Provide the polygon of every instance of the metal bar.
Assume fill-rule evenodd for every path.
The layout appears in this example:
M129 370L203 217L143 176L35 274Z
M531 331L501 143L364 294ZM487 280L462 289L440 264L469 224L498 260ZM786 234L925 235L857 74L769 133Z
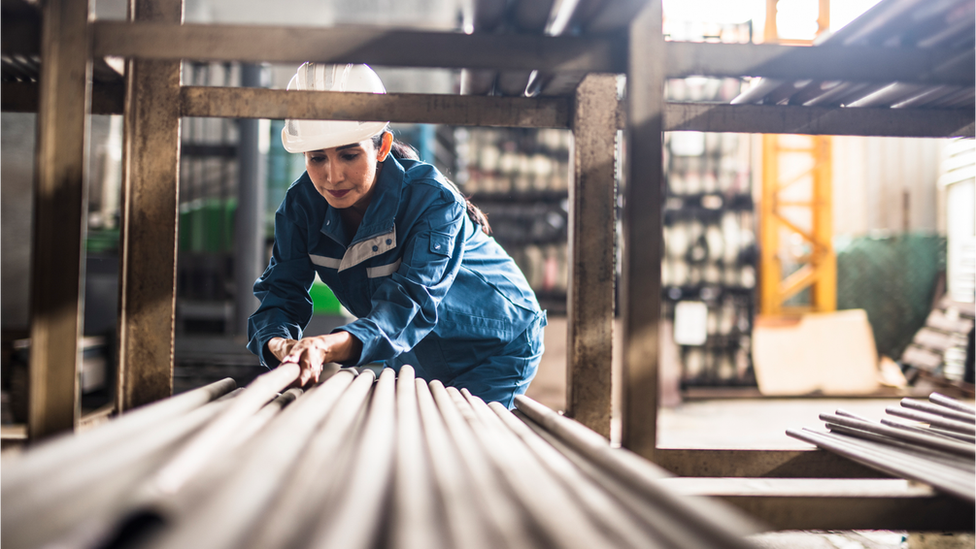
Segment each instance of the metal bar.
M267 193L266 156L260 149L260 124L258 120L245 119L237 121L239 131L237 148L238 172L237 204L234 227L234 272L235 290L234 333L246 337L249 316L256 310L260 303L253 294L253 284L261 275L267 263L265 237L266 228L264 223L248 221L264 219ZM260 87L262 83L262 67L257 65L246 64L241 67L241 85L248 87Z
M242 454L230 476L211 489L203 501L196 501L191 498L200 496L194 491L182 491L166 502L158 502L156 508L169 520L178 520L180 528L166 529L154 542L154 547L163 548L207 547L215 549L240 547L244 542L245 536L264 514L291 474L293 465L299 461L310 437L353 381L361 385L370 386L374 377L371 371L356 376L354 371L344 370L333 376L323 384L316 386L294 405L287 408L273 420L257 439L248 444L251 451Z
M40 71L35 162L31 300L31 347L29 369L27 428L29 439L36 440L73 429L80 414L80 401L76 380L80 357L78 341L82 333L83 293L87 196L85 174L87 162L87 111L89 107L91 64L89 60L88 5L86 1L52 0L43 4L41 54L46 61Z
M613 545L613 538L606 535L607 529L601 528L593 515L585 512L575 499L571 490L545 467L518 436L511 432L481 399L472 395L466 390L462 393L449 386L448 391L457 396L462 396L460 408L485 451L505 477L515 498L522 503L531 517L547 535L543 546L564 547L604 547Z
M662 205L663 199L663 118L665 105L663 91L665 72L661 0L651 0L631 24L628 38L630 51L627 76L628 126L625 136L628 149L624 193L622 287L620 292L621 314L623 321L622 380L622 442L623 446L653 461L657 435L659 338L662 251L663 245Z
M801 479L716 479L674 478L662 481L667 487L686 496L704 496L721 500L761 520L775 530L836 530L973 531L973 506L950 496L941 495L925 485L910 483L901 479L855 480Z
M610 437L611 401L611 370L615 269L615 172L617 88L615 75L591 74L585 78L576 91L572 126L574 139L571 160L574 172L569 187L569 278L567 298L568 333L567 374L567 414L606 438Z
M931 402L935 404L976 415L976 409L958 401L957 400L933 391L928 397Z
M766 44L733 44L668 42L666 46L667 74L668 78L681 78L694 75L736 77L748 76L774 78L780 80L811 80L891 83L895 81L917 83L973 85L974 67L947 74L934 70L945 60L963 53L956 50L875 47L871 46L815 47Z
M787 435L813 444L853 460L896 476L929 484L944 492L969 501L974 501L972 475L958 475L959 478L948 477L939 473L934 464L923 460L912 460L897 456L891 451L879 451L877 443L872 444L852 437L843 437L839 435L827 435L804 429L800 431L788 428Z
M397 511L393 517L391 540L393 546L407 548L435 548L447 546L446 532L434 526L442 524L438 506L438 495L432 480L431 461L426 452L417 397L417 386L413 368L404 364L397 373L396 406L397 447L393 491L393 504Z
M348 484L340 502L329 512L329 520L320 521L310 539L312 547L370 547L374 545L380 532L374 525L361 520L362 516L375 517L376 522L383 512L393 476L396 434L395 371L386 367L381 374L372 394L355 460L355 466L350 468Z
M568 128L570 119L569 101L564 98L514 98L461 96L441 94L376 94L345 92L291 91L251 88L192 87L184 86L181 91L184 116L203 117L228 117L241 118L370 120L376 118L406 123L419 122L458 125Z
M495 503L487 493L476 489L473 472L464 464L447 428L442 415L437 409L427 383L417 378L416 382L417 398L425 439L425 446L430 460L432 476L443 507L448 536L448 547L471 547L475 549L483 549L502 546L503 535L493 530L493 524L489 524L489 519L500 511L481 513L486 509L483 504ZM503 511L507 517L511 514Z
M876 478L884 475L864 466L850 461L828 452L816 450L740 450L659 448L654 462L669 472L681 477L732 477L767 478Z
M475 434L462 416L450 396L439 381L430 381L428 391L420 390L421 404L432 396L434 402L461 461L464 465L475 493L483 503L478 509L485 511L484 518L489 528L488 534L498 541L490 545L517 548L531 548L538 537L534 530L534 525L528 524L524 512L520 507L511 505L511 500L500 488L501 478L484 452L479 450L480 445Z
M123 178L121 203L118 344L117 407L122 411L170 396L172 392L176 283L176 252L177 248L180 138L180 62L168 60L127 60L123 150ZM134 0L130 7L130 20L182 23L183 0Z
M386 66L529 70L544 67L553 71L624 72L622 43L611 38L585 37L553 37L523 34L465 34L450 32L430 32L374 27L350 27L316 28L306 27L142 23L95 21L92 25L94 55L149 59L180 59L292 63L308 61L328 63L363 63Z
M671 476L652 463L622 449L612 449L605 439L574 421L558 414L527 397L520 395L515 398L517 409L572 449L634 491L647 501L653 501L674 520L689 528L695 528L701 539L707 542L701 546L728 547L748 547L740 538L741 533L737 529L751 529L753 525L746 519L738 514L706 502L690 502L677 498L675 494L663 488L659 480Z
M906 424L886 418L883 418L879 421L884 425L916 432L922 434L926 434L951 440L960 440L972 443L976 443L976 437L955 432L938 430L929 428L923 428Z
M693 103L668 103L665 116L665 130L670 131L686 131L801 134L924 137L972 137L974 133L974 116L971 109L923 109L851 108L751 105L732 105Z
M926 468L952 468L954 473L964 472L968 471L969 480L974 481L973 474L976 469L976 463L965 457L952 454L879 435L837 425L830 425L831 434L846 435L871 442L883 444L884 448L878 446L878 450L891 454L897 458L904 458L910 460L925 460L921 465ZM857 443L853 439L851 443Z
M258 549L276 546L286 546L313 524L326 512L325 504L334 504L331 494L339 491L346 479L339 472L355 466L356 445L352 442L363 420L375 377L370 373L348 384L322 424L312 435L291 473L281 487L270 510L265 512L259 525L241 542L243 547ZM332 470L335 474L324 474Z
M697 539L696 532L683 529L649 502L636 499L607 475L602 475L577 455L574 461L571 450L554 446L559 440L547 439L532 429L531 420L521 421L505 407L495 403L488 403L490 408L517 437L534 453L535 457L560 479L565 486L573 492L579 504L586 506L591 514L601 522L601 528L615 536L615 547L697 547L703 545L704 540ZM621 497L624 492L629 494Z
M209 459L239 430L246 424L248 420L279 393L298 379L300 368L297 363L285 363L273 370L260 376L250 383L242 395L231 401L228 409L201 431L193 440L180 450L179 454L156 474L151 482L154 488L164 494L175 493L190 479L202 469Z
M819 418L829 424L835 424L873 433L880 434L957 454L965 456L976 456L976 445L946 440L942 438L924 435L869 422L861 421L832 414L820 414Z
M965 412L937 404L933 404L920 400L913 400L909 398L902 398L900 404L906 408L911 408L920 411L945 417L966 423L976 423L976 415Z
M891 406L886 408L886 412L891 415L929 424L934 427L970 435L976 435L976 424L969 422L958 421L933 414L897 407Z
M6 487L8 474L17 475L17 470L5 469L2 497L19 503L5 510L2 516L2 542L5 546L20 547L69 546L76 544L62 544L55 541L75 538L80 531L87 537L111 530L112 519L102 517L113 517L120 501L132 496L132 488L158 468L183 439L203 425L228 406L230 402L214 402L191 411L177 421L167 421L150 430L145 430L111 446L110 451L86 455L85 459L72 461L25 485L14 487ZM43 517L44 528L24 528L23 524L35 524L39 517Z
M195 409L232 391L237 386L232 378L227 378L159 402L131 411L112 420L82 437L66 436L51 440L30 449L29 453L5 454L2 461L4 490L27 486L63 467L68 463L76 463L105 452L109 448L144 432L150 431L174 418L188 413Z

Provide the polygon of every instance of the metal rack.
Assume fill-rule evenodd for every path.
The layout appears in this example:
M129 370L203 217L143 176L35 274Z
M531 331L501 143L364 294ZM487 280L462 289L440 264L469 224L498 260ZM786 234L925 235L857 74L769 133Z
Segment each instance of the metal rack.
M626 154L623 273L620 301L624 329L622 443L626 447L682 476L864 478L876 474L819 451L668 450L656 447L662 236L662 132L673 130L936 137L974 136L973 109L898 109L668 103L663 96L664 79L693 75L857 82L973 85L973 63L950 73L930 71L948 53L941 50L851 46L829 48L665 42L660 1L612 0L579 3L595 9L596 33L568 36L466 34L370 28L307 28L182 24L181 0L135 0L127 22L89 21L87 1L51 0L44 4L38 41L3 41L4 54L38 55L41 60L38 83L3 84L3 110L38 110L32 305L29 433L35 439L73 428L79 417L76 376L83 267L86 113L123 113L125 118L118 412L166 397L172 392L180 117L376 119L458 125L570 128L574 133L570 210L568 414L605 436L609 432L613 302L614 171L616 130L626 132ZM368 62L374 65L530 71L544 66L552 75L551 83L575 90L571 96L508 97L302 92L249 88L191 87L180 84L180 59L222 61L321 62ZM842 486L830 498L787 489L729 497L778 528L826 528L973 529L972 507L933 493L854 493ZM92 62L107 56L126 57L125 86L91 82ZM627 98L618 100L615 74L627 74Z

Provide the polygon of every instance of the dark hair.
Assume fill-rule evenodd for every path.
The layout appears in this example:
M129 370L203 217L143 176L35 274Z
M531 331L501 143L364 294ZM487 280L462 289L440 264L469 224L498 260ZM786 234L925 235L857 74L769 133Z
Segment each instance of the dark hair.
M464 197L467 213L472 222L480 226L483 232L488 235L491 235L491 229L486 215L463 194L454 182L444 176L445 181ZM394 138L391 149L391 153L395 159L420 160L419 153L410 145L402 142ZM382 142L382 138L385 132L381 132L372 138L372 142L376 148L380 147Z

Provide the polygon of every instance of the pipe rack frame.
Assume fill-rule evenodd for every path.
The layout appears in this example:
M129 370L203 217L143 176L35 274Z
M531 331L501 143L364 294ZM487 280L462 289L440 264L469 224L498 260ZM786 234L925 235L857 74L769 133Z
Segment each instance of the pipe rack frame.
M624 305L624 446L686 476L788 476L800 478L868 478L877 476L818 450L782 452L727 450L673 450L657 448L657 359L660 300L661 214L659 210L662 188L661 131L677 130L943 137L974 134L971 111L868 109L823 109L666 103L662 92L665 78L693 75L839 79L854 75L864 80L942 83L972 82L970 74L930 74L932 53L839 48L666 43L661 33L661 0L650 0L631 22L625 39L552 37L475 37L453 33L424 33L370 29L302 29L308 48L295 48L295 29L283 27L246 27L179 25L170 12L168 23L93 21L84 29L91 37L91 56L120 55L130 58L129 65L150 59L177 65L182 57L247 61L305 61L309 59L425 67L535 68L543 66L563 74L627 73L629 99L624 103L604 97L600 101L627 135L630 161L624 183L628 204L623 221L626 246L621 301ZM385 98L314 98L273 90L198 88L162 86L157 97L169 120L183 116L277 117L310 118L333 112L338 119L367 111L393 121L455 124L571 128L576 132L590 132L572 118L580 104L563 97L509 98L389 95ZM52 115L43 87L33 100L49 132L65 129L67 122L90 113L131 111L131 104L142 91L130 81L120 110L117 86L95 87L90 102L86 93L68 106L70 116L60 119ZM794 500L751 494L755 512L829 515L830 498ZM175 298L175 286L163 279L132 294L123 304L123 315ZM603 394L577 400L573 412L581 418L595 410L590 427L603 433ZM77 418L50 403L38 402L52 418L60 414L59 428L31 430L34 438L71 428ZM612 310L593 317L571 316L570 323L583 334L612 322ZM19 85L16 96L8 99L4 83L4 110L31 109L31 85ZM158 330L141 335L154 347L172 349L173 331ZM599 225L612 211L581 209L578 227ZM950 500L940 512L969 517L959 524L970 529L973 508ZM80 298L53 311L60 321L77 321L82 305ZM604 261L603 251L583 248L575 249L572 264L587 260ZM54 154L51 161L53 169L72 169L78 155ZM74 382L76 363L68 359L56 369L60 380ZM150 12L183 3L178 0L140 0ZM81 250L85 227L70 232L63 245ZM155 180L163 188L178 189L176 169ZM57 210L39 201L37 222L43 225ZM410 46L440 44L426 59L418 59ZM70 68L68 59L55 56L44 73ZM148 141L132 140L127 159L145 152ZM125 253L150 258L138 248L158 244L143 238ZM573 384L585 379L578 362L567 365ZM174 242L177 228L168 222L156 234ZM66 206L81 211L85 197L69 195ZM47 345L71 349L77 361L77 344L65 339ZM53 268L43 265L34 275L55 279ZM591 135L577 135L576 144L602 142ZM72 144L66 138L54 145L61 153L71 149ZM40 240L34 244L34 257L49 253ZM71 43L89 56L88 39ZM175 257L169 265L141 265L142 269L175 268ZM158 370L172 374L172 355ZM30 370L52 369L39 358ZM337 103L352 108L349 115L335 112ZM777 518L776 527L787 528L796 524ZM601 291L614 288L612 280L601 282ZM131 369L137 368L132 354L124 363ZM44 390L55 379L39 377ZM147 125L147 136L164 130ZM56 39L41 41L42 53ZM915 494L913 503L932 502ZM178 129L173 149L179 158ZM581 303L573 303L568 310L581 311ZM274 38L288 32L287 42Z

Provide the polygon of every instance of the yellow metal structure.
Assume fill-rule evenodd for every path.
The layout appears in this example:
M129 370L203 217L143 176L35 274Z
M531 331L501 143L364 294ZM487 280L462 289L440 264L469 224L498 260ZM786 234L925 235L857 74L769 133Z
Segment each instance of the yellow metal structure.
M786 135L763 135L762 189L759 220L760 246L760 315L792 315L807 312L828 312L836 309L836 258L832 244L832 201L831 138L824 136ZM764 37L766 43L779 42L776 20L778 0L767 0L767 14ZM829 27L829 0L819 0L818 34Z

